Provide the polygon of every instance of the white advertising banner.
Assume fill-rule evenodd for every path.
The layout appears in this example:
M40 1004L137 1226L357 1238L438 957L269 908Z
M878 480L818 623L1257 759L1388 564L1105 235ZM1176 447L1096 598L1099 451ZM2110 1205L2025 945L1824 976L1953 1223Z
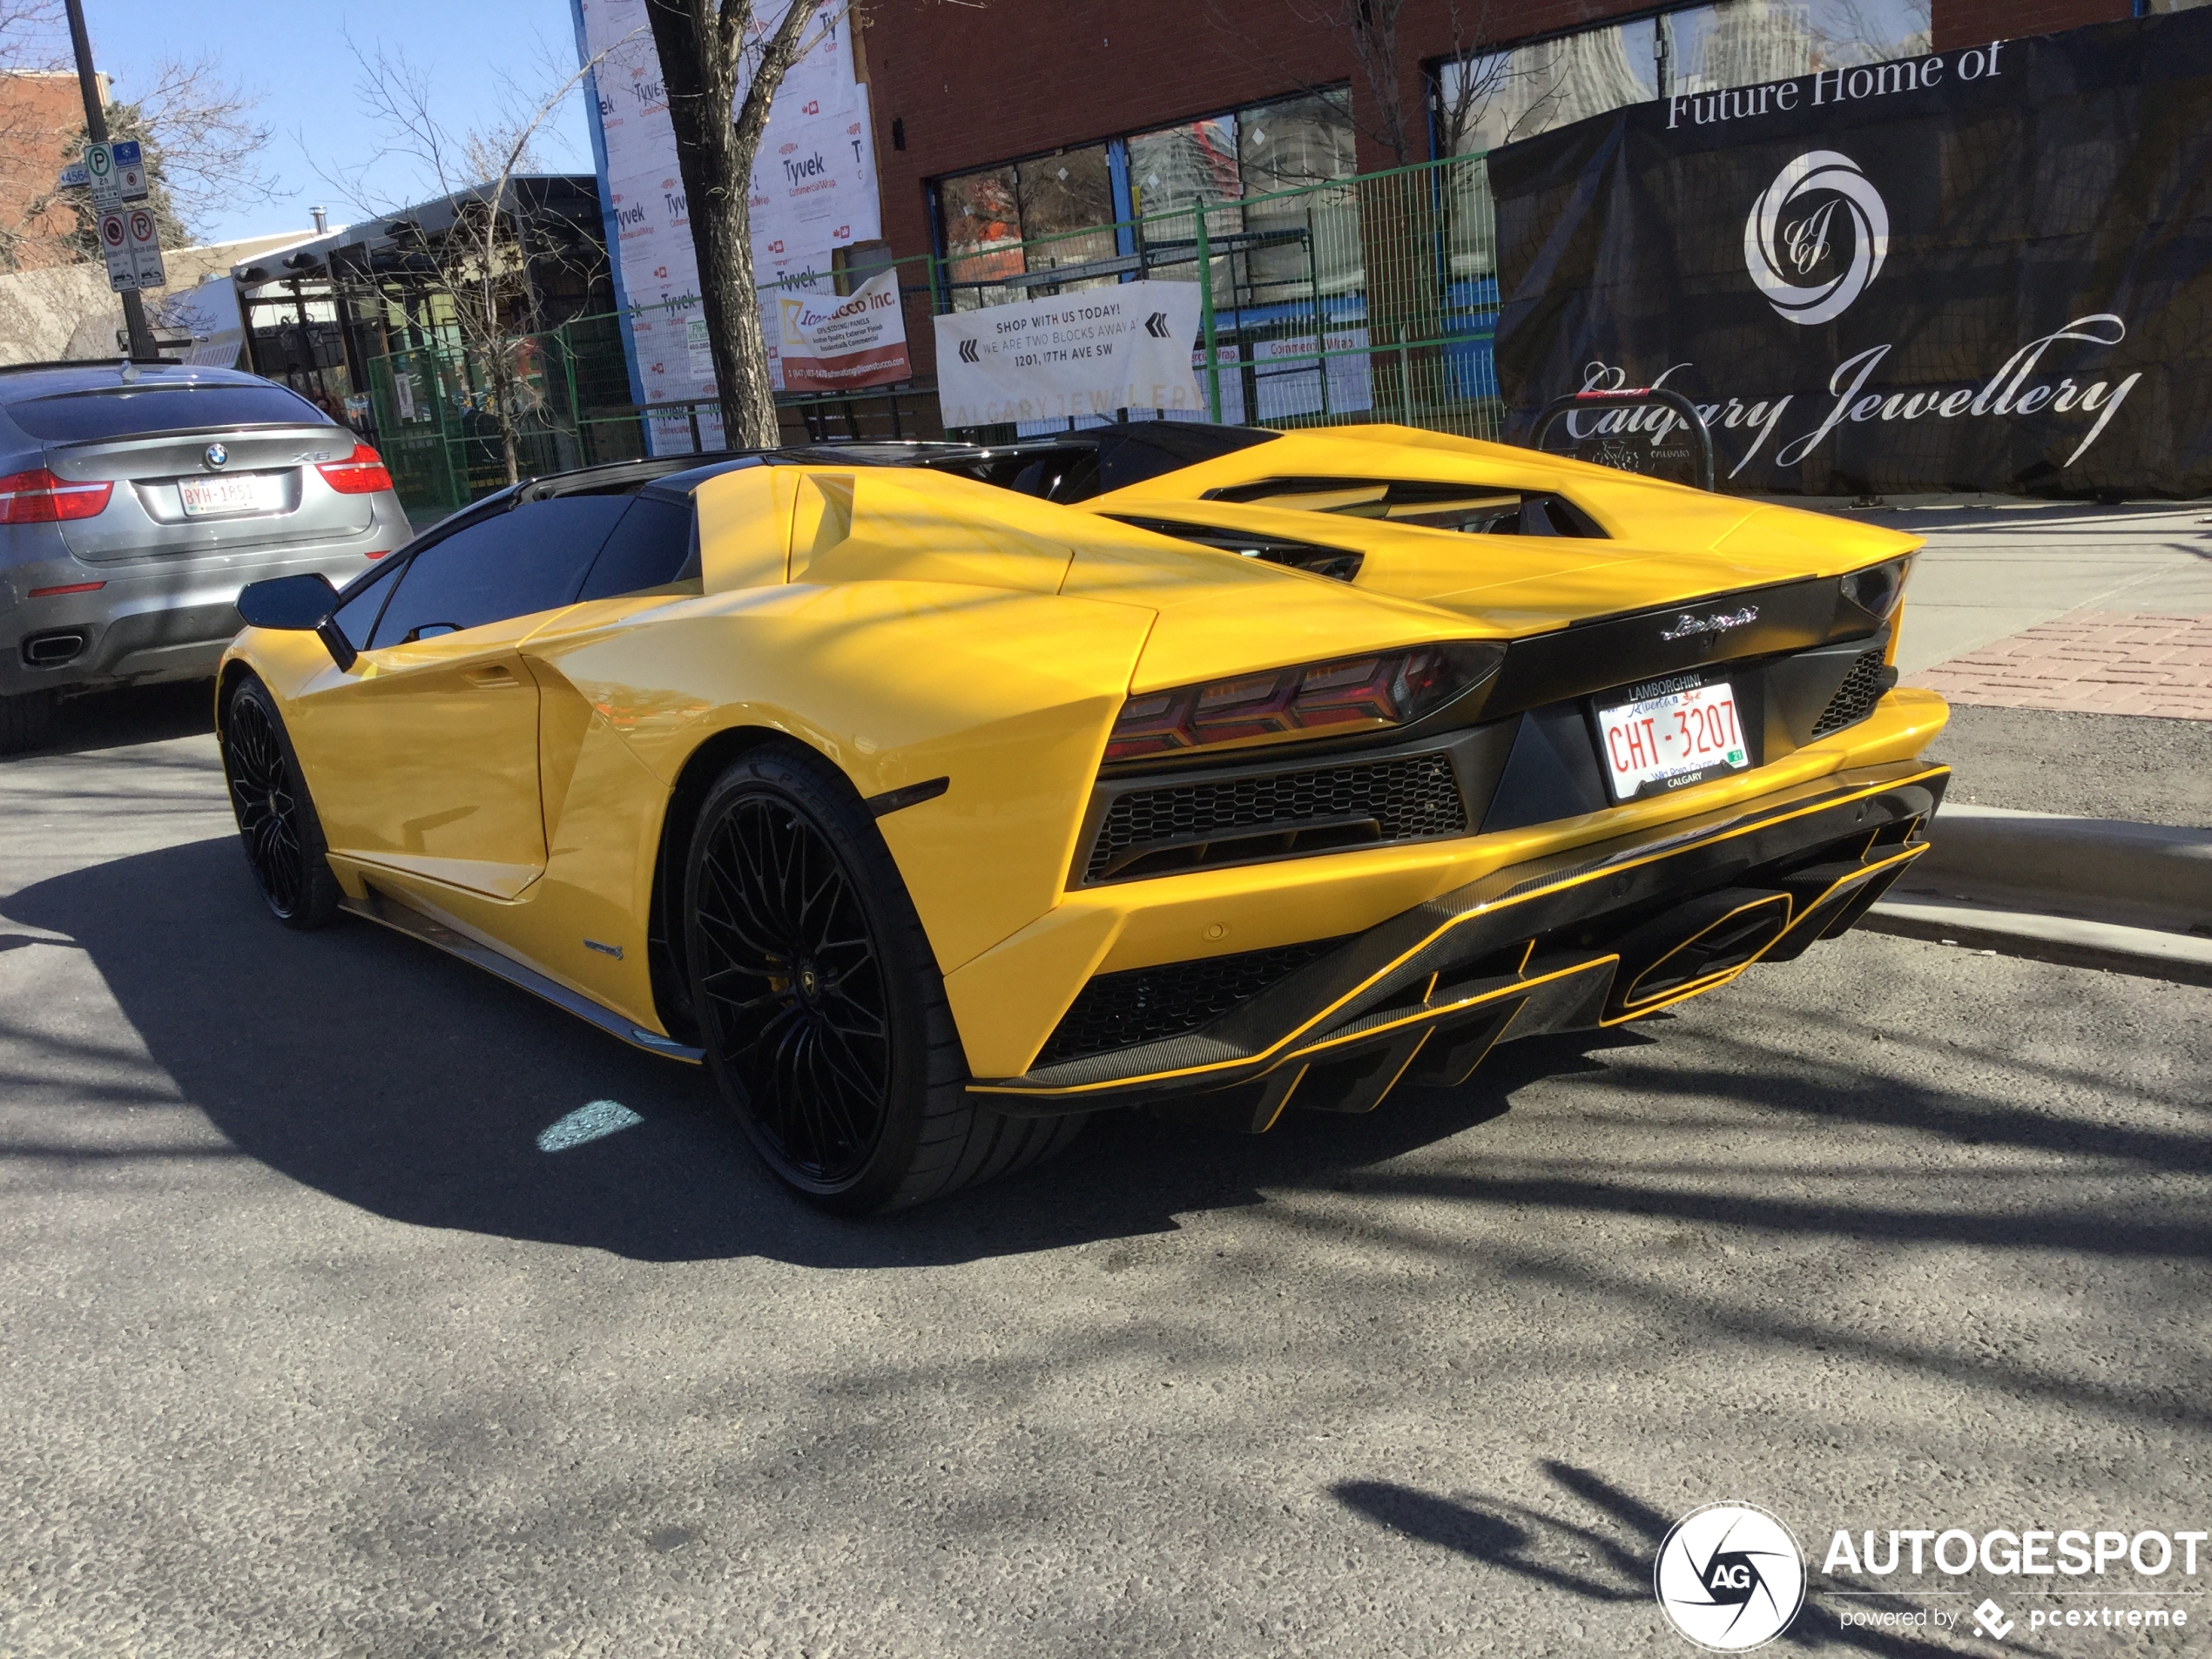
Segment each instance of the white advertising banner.
M604 172L603 191L611 210L609 234L626 306L625 336L642 395L647 403L712 400L716 391L707 354L697 347L703 324L697 262L662 78L643 0L576 0L581 49L588 59L604 53L592 77ZM782 389L781 314L784 300L828 292L834 249L880 237L880 211L864 87L854 78L850 42L842 15L808 25L806 50L778 91L751 180L751 226L755 273L772 380ZM689 445L689 416L655 421L656 448ZM772 2L752 25L756 42L775 25L780 13Z
M1201 324L1197 284L1144 280L934 317L941 408L947 428L1111 415L1118 409L1198 410L1205 406L1191 363L1192 341Z
M897 271L887 268L847 296L809 294L781 297L780 355L786 383L793 390L831 390L894 383L911 378Z

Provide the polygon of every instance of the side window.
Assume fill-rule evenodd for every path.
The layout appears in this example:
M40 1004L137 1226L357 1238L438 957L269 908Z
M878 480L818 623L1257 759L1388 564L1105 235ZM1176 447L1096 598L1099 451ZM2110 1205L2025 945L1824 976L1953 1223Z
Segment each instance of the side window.
M693 512L691 503L642 495L631 501L625 515L607 538L577 597L582 600L598 599L664 587L677 582L685 574L693 541Z
M620 496L580 496L530 502L458 530L413 556L374 632L375 648L464 630L570 604L583 573L630 501Z
M368 574L367 579L353 585L348 594L333 613L333 620L356 651L367 649L370 631L393 587L390 578L405 561L395 558L388 564Z

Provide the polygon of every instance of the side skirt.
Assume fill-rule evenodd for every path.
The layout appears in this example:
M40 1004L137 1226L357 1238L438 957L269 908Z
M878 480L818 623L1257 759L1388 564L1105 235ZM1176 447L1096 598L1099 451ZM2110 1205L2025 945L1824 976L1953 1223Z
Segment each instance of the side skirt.
M341 899L341 909L428 944L530 993L626 1043L651 1054L691 1064L702 1064L705 1050L638 1028L631 1020L509 957L382 894L370 885L363 899Z

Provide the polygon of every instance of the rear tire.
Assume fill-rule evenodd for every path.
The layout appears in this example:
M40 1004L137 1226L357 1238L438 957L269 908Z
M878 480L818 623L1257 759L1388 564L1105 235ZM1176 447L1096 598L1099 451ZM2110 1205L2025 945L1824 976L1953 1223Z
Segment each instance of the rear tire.
M328 864L327 847L309 792L273 699L260 680L247 676L238 682L224 706L221 747L226 780L248 867L271 913L287 927L311 931L331 925L338 914L342 891Z
M55 705L53 692L44 691L0 696L0 754L16 753L36 747L44 740L51 729Z
M920 1203L1032 1165L1072 1142L1082 1118L1014 1119L977 1106L965 1091L968 1067L932 950L887 848L849 782L809 750L781 742L754 750L729 766L709 789L690 842L684 885L685 960L709 1069L756 1150L779 1178L813 1204L838 1214L861 1214Z

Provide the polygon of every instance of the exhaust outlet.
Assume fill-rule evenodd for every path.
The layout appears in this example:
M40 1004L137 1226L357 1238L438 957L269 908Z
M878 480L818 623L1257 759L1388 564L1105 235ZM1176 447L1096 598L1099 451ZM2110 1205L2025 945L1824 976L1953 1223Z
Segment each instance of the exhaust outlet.
M1625 935L1615 947L1621 957L1607 1022L1618 1020L1720 984L1762 954L1788 929L1793 909L1791 894L1770 889L1725 888L1662 914Z
M26 666L36 668L58 666L73 660L84 650L89 642L89 636L82 630L66 630L25 637L21 647L22 658Z

